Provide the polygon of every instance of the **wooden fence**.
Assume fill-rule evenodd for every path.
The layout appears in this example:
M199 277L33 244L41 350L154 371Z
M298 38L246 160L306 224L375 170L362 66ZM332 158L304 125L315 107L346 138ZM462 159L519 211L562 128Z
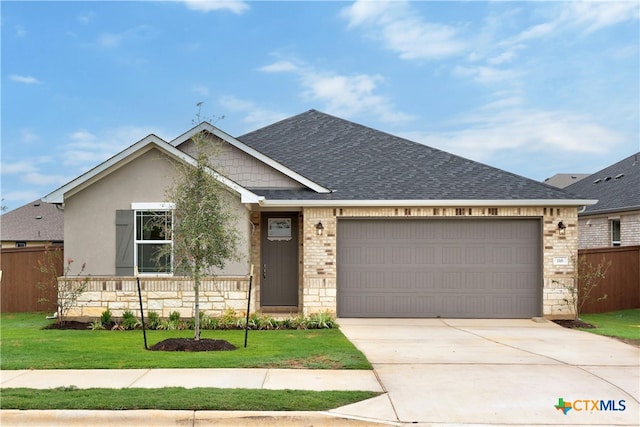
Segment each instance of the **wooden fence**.
M34 312L38 311L55 312L57 305L57 288L52 279L63 274L63 264L62 247L28 247L24 248L6 248L0 250L0 267L2 274L0 285L0 311L4 313L13 312ZM50 272L46 273L41 272L40 265L45 265Z
M610 264L605 276L593 291L582 307L582 313L598 313L628 309L640 308L640 246L630 246L626 247L615 247L579 250L579 256L586 258L579 264L595 266L601 263ZM606 299L598 301L596 300L604 294L608 295ZM584 283L580 283L581 289Z

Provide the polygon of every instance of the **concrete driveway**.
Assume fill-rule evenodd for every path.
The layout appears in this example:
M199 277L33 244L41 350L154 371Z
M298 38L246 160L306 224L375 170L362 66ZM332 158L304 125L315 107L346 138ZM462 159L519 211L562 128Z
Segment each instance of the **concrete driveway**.
M584 332L566 329L544 320L394 319L338 319L342 332L368 357L387 394L374 399L332 411L340 414L358 416L366 414L373 419L384 420L390 423L459 424L582 425L640 425L640 352L638 348L613 339ZM566 412L556 409L560 399L573 407Z

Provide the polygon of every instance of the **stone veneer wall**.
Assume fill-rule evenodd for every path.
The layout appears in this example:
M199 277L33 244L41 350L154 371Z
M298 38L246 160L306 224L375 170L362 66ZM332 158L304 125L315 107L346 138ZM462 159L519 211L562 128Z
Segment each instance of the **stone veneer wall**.
M577 209L572 207L561 208L529 207L406 207L372 208L305 208L303 212L303 288L302 303L304 312L309 313L327 311L337 313L337 274L336 263L337 242L336 235L338 218L368 217L373 218L380 217L397 218L401 217L424 218L435 217L442 218L481 217L492 218L507 217L538 218L542 220L542 241L543 261L542 288L543 316L547 318L572 318L575 309L564 301L571 295L569 289L574 285L575 275L575 257L578 248L577 223ZM321 221L325 229L323 235L318 237L315 226ZM560 220L567 226L564 235L560 235L557 227ZM553 261L559 257L568 261L567 265Z
M140 307L136 277L85 277L88 281L86 291L79 296L76 303L68 312L68 318L99 318L102 312L109 309L114 317L121 317L124 311L130 310L140 318ZM178 311L183 318L193 318L195 296L191 279L187 277L149 277L141 276L140 281L143 307L146 315L149 311L154 311L166 319L172 311ZM200 288L200 309L210 316L218 316L229 308L246 314L249 283L249 277L216 277L214 281L210 278L202 281ZM255 306L255 298L252 294L251 311ZM60 283L65 278L58 278Z

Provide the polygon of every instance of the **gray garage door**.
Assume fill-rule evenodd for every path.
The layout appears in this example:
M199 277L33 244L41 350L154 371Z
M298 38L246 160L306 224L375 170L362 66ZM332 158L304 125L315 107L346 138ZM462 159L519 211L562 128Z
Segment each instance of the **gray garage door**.
M541 315L541 233L539 220L525 219L462 219L456 220L416 219L341 219L338 223L338 262L337 267L338 315L342 317L422 317L477 318L527 318Z

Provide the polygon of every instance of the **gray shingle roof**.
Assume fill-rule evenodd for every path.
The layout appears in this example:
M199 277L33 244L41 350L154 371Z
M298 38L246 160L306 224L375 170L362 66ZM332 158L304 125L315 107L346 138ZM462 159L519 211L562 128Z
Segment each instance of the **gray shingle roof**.
M557 188L492 167L314 110L311 110L244 135L237 139L315 182L336 191L330 194L320 194L310 191L253 190L269 199L292 200L296 199L345 200L509 200L555 199L572 200L578 199Z
M36 200L23 206L6 213L0 217L1 237L2 241L63 241L64 235L64 228L63 211L58 209L55 205Z
M566 192L599 200L597 204L587 207L581 215L586 215L598 213L607 213L640 209L640 151L565 188Z

